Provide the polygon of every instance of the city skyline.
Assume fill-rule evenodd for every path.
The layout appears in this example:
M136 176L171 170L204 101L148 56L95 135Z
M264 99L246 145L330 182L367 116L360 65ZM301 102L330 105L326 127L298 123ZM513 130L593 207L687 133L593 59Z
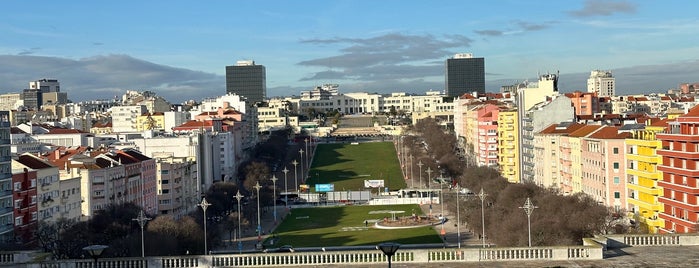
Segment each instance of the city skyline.
M267 96L295 95L323 83L339 83L341 92L361 91L383 93L398 91L413 93L444 89L444 61L456 53L466 52L485 58L487 91L495 91L503 85L534 78L540 73L561 71L561 91L585 90L585 79L593 69L611 70L616 78L618 94L657 92L676 87L678 83L696 81L698 48L693 45L698 28L695 18L685 18L680 15L698 4L682 1L587 1L558 2L499 1L492 3L449 1L441 3L393 1L360 1L242 2L214 1L198 6L183 2L129 2L99 3L78 1L66 4L48 1L7 3L1 12L0 33L6 38L0 48L0 93L17 92L27 87L28 82L43 78L57 78L73 101L122 95L128 89L151 90L175 102L225 94L225 66L232 65L238 60L254 60L267 68Z

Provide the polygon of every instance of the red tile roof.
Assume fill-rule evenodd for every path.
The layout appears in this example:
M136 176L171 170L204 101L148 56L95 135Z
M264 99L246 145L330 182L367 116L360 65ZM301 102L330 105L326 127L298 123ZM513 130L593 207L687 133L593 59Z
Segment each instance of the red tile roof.
M42 169L54 167L52 164L47 161L37 157L28 153L27 153L20 155L17 160L19 162L26 166L31 168L34 169Z
M598 125L585 125L585 126L569 134L571 135L568 136L573 137L584 137L595 131L596 131L602 127Z

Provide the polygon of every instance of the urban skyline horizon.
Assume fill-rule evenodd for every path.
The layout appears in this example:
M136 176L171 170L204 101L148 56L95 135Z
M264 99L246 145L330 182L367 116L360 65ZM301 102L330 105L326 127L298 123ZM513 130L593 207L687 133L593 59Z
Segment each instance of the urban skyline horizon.
M699 3L674 1L582 0L560 3L500 0L494 3L443 1L439 5L389 0L385 1L311 1L297 2L271 1L267 3L215 1L204 4L143 2L87 3L70 4L47 1L41 4L18 2L9 2L1 12L0 31L7 41L0 47L0 92L14 92L25 88L26 82L44 78L58 79L64 83L66 92L75 91L73 99L80 100L90 97L108 98L128 89L151 90L176 102L221 94L225 89L225 66L232 65L238 60L253 60L267 68L267 96L288 96L324 83L338 83L345 92L423 92L430 89L444 91L444 61L456 53L471 53L486 60L486 92L498 91L499 87L520 81L536 79L537 74L561 72L561 88L563 92L584 89L586 76L591 70L611 70L617 79L619 94L658 92L676 87L680 83L697 81L699 51L692 40L699 30L695 19L677 16ZM88 20L84 13L99 18Z

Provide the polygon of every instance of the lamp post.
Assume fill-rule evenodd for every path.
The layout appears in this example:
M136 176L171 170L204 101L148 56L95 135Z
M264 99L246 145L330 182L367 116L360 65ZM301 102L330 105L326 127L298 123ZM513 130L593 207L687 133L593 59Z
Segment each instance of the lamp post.
M273 183L273 201L274 205L273 206L273 211L274 223L276 226L277 221L277 217L276 198L276 182L278 179L274 174L271 179L271 180Z
M105 249L109 247L105 245L91 245L89 246L84 247L81 249L87 251L90 256L94 259L94 267L98 267L98 259L102 254Z
M306 163L309 167L310 165L309 160L310 150L309 152L308 142L308 138L305 138L304 141L305 141L306 149Z
M440 204L441 209L440 207L441 212L440 213L442 218L441 221L441 235L442 235L445 242L446 244L446 237L445 239L446 232L444 228L444 223L446 218L445 218L443 202L444 203L442 192L443 190L443 184L441 180L439 184L440 186L440 194L439 198ZM443 180L443 175L441 179Z
M484 211L484 201L487 195L484 191L482 187L478 195L476 195L480 198L481 202L482 222L482 244L485 249L485 230Z
M414 188L413 167L412 165L413 161L413 157L411 153L409 157L410 172L411 188Z
M141 240L142 258L146 257L145 256L144 243L144 228L147 221L151 220L151 218L145 216L144 212L145 211L141 210L137 218L132 219L133 221L137 221L141 228Z
M203 212L203 216L204 216L203 220L204 232L204 244L205 248L204 255L206 255L208 254L207 241L207 224L206 211L207 209L211 204L207 202L208 201L204 198L203 197L201 203L197 204L197 206L199 206L202 208Z
M377 249L381 250L386 257L387 257L388 263L388 267L390 268L391 266L391 261L392 257L400 247L400 244L392 242L385 242L387 243L382 243L377 246Z
M456 189L456 199L457 219L457 225L456 223L457 229L457 244L459 249L461 248L461 244L460 227L460 219L459 198L460 186L457 182Z
M285 191L288 191L288 183L287 174L289 171L286 166L285 166L283 170L281 171L285 174L284 175ZM289 194L285 195L285 206L288 211L288 195Z
M241 207L241 200L243 197L240 193L239 189L234 197L237 199L238 203L238 208L237 212L238 220L238 237L237 235L238 243L239 253L242 253L242 245L241 234L242 236L241 229L241 212L242 214Z
M530 248L531 246L531 222L530 217L534 209L539 208L536 206L534 206L530 199L531 198L527 198L524 204L524 206L520 207L518 207L524 209L527 216L528 222L528 244Z
M258 180L255 185L252 187L256 189L257 193L256 200L257 198L257 219L258 227L257 225L258 238L258 242L261 241L261 234L262 230L261 226L260 207L260 189L261 187Z
M299 150L301 162L301 168L302 182L305 181L304 176L304 172L303 172L305 164L304 163L304 156L303 158L304 150L302 149Z
M422 166L424 165L421 161L420 159L418 164L417 164L419 167L419 182L421 188L422 186Z
M428 174L428 187L429 205L429 214L431 218L432 216L432 196L430 183L429 183L431 179L431 173L433 172L429 166L426 171Z
M297 165L299 164L295 159L292 161L292 165L293 163L295 170L294 168L295 174L295 187L298 193L299 186L298 183L298 178Z

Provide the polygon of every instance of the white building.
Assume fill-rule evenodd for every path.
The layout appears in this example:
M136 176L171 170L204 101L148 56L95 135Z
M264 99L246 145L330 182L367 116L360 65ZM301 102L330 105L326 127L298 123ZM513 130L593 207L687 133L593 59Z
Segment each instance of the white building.
M587 88L588 92L593 93L597 93L597 97L610 97L615 96L615 79L612 75L612 71L592 70L590 76L587 81Z
M112 126L113 132L119 133L120 132L134 132L138 130L137 125L137 117L143 114L148 111L144 105L135 105L133 106L114 106L109 109L111 115L112 121Z

